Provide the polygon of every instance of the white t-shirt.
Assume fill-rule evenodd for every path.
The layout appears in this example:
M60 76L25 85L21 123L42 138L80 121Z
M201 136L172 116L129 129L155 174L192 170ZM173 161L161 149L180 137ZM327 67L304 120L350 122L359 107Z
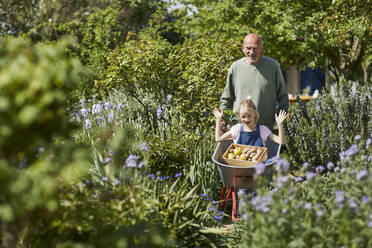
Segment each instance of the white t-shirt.
M264 146L266 146L266 142L269 137L270 134L272 133L270 129L264 125L259 125L260 131L260 135ZM241 123L235 125L230 129L234 143L236 144L238 141L240 133L241 125L244 125Z

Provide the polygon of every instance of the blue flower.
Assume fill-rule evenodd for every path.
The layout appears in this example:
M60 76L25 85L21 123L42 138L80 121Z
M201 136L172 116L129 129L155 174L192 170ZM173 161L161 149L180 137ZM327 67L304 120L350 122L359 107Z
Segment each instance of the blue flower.
M157 108L157 116L159 119L163 117L163 111L160 107L158 110Z
M92 114L101 114L102 112L102 108L103 110L102 104L94 104L92 107Z
M140 149L145 152L149 152L149 149L146 142L144 142L140 144Z
M104 165L106 165L110 163L111 161L112 163L112 161L111 157L106 157L103 162Z
M121 109L125 106L121 103L118 103L117 107L116 107L119 112L121 111Z
M352 156L359 152L359 150L357 144L355 144L351 145L346 151L341 152L339 156L340 156L340 160L348 159Z
M343 191L339 190L338 189L335 193L335 199L336 203L340 203L344 202L345 198L345 193Z
M257 175L260 175L264 173L265 169L265 167L266 167L264 163L257 163L256 166L255 170Z
M286 176L281 176L279 175L276 180L277 180L277 184L279 188L283 187L288 181L288 177Z
M357 201L356 203L355 200L353 198L349 198L348 201L348 206L349 204L350 208L357 209L358 207Z
M279 159L276 163L275 167L276 171L284 171L284 172L288 171L290 166L289 162L283 159Z
M182 176L182 172L175 174L174 177L177 178L181 176Z
M361 136L359 134L355 136L354 139L356 141L360 140L361 138Z
M322 173L325 169L325 167L321 165L320 165L316 167L315 170L317 173Z
M366 195L363 195L361 198L361 202L364 204L368 203L370 201L370 197Z
M368 148L370 145L372 141L371 138L368 138L366 142L366 147Z
M204 193L200 195L202 198L206 197L207 195L208 194Z
M104 105L106 111L112 108L113 106L109 103L111 102L106 101Z
M306 203L304 206L305 209L310 210L312 209L312 203Z
M91 127L91 123L90 119L86 119L85 122L85 126L84 124L85 129L90 129Z
M170 102L171 102L172 96L173 95L168 94L167 97L167 101Z
M316 173L311 171L309 172L307 172L306 177L307 180L310 180L316 176Z
M79 110L81 111L80 112L83 117L85 117L89 114L88 113L87 109L83 108Z
M365 169L361 169L357 174L356 176L357 180L361 180L367 178L368 174L368 171Z
M306 168L310 165L309 164L308 162L304 162L302 166L305 168Z
M112 110L108 115L108 122L110 122L114 120L114 114Z
M303 182L304 180L304 178L300 176L298 176L295 178L295 182Z
M128 156L125 163L127 167L137 167L137 160L140 158L136 155L132 154Z
M207 210L211 211L215 211L217 209L214 207L212 207Z
M223 216L216 215L213 217L217 220L221 220Z
M332 170L334 167L334 163L332 162L328 162L327 165L328 170Z

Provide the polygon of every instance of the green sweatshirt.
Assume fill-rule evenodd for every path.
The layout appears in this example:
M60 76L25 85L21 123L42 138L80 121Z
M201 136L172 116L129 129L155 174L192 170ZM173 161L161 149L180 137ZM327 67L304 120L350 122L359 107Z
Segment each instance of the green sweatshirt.
M234 62L229 69L226 85L220 99L221 103L219 108L224 109L232 109L236 113L239 105L241 101L245 100L247 96L251 96L253 101L257 108L260 117L259 124L264 125L272 129L275 122L276 102L277 101L280 109L288 110L288 93L278 62L268 57L262 56L262 57L259 63L255 65L246 63L245 58L244 57Z

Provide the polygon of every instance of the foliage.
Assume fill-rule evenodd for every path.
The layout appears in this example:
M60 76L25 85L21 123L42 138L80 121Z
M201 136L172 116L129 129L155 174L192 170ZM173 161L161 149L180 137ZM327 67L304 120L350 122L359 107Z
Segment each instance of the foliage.
M51 141L52 137L62 135L67 136L71 125L68 121L67 114L64 107L69 103L66 95L70 93L72 89L78 85L80 78L80 65L77 59L67 57L65 51L69 44L67 40L58 43L54 46L50 46L43 44L39 44L32 46L27 42L20 39L9 38L0 40L0 117L1 121L0 128L0 156L14 162L26 159L32 160L33 156L37 151L38 146L40 147Z
M372 123L370 117L371 110L370 97L371 88L367 85L362 87L355 83L341 81L338 86L331 89L331 93L323 93L320 97L305 104L298 103L292 106L289 110L291 114L289 121L284 126L286 133L286 145L290 154L289 161L297 167L306 161L313 167L320 165L324 165L330 161L334 162L338 161L340 152L348 148L357 134L361 135L363 139L367 139L372 127ZM352 84L352 89L347 86Z
M275 58L285 66L296 64L314 67L321 66L332 71L332 80L337 82L342 75L346 78L352 80L358 77L355 72L359 70L362 74L361 61L368 61L370 55L369 44L371 37L370 27L371 23L371 1L360 0L356 1L333 1L329 0L325 1L316 0L308 1L287 0L257 1L243 1L239 0L229 1L183 0L177 2L184 3L183 7L175 8L172 13L175 17L174 29L190 37L216 37L220 40L226 40L232 38L241 40L249 32L257 32L262 36L265 47L264 53ZM369 62L367 68L364 73L370 74L372 69ZM366 82L365 77L360 80Z
M348 247L354 246L363 247L371 246L370 236L372 224L371 207L371 193L370 189L372 181L370 163L371 145L371 136L368 144L361 140L355 144L359 149L347 158L334 164L328 164L329 172L325 173L324 168L318 168L315 172L308 168L301 168L307 172L306 177L291 178L287 176L283 166L276 166L278 172L272 189L258 191L258 195L250 200L244 200L246 212L241 216L245 220L238 228L242 238L241 247L339 247L343 246ZM286 161L280 161L282 165Z
M120 88L127 97L132 97L144 107L139 112L146 121L146 125L157 127L156 122L155 107L161 109L167 102L167 95L172 96L172 106L169 110L170 115L177 117L177 126L183 126L183 132L194 132L200 127L202 131L211 127L209 112L217 103L225 83L225 74L220 71L226 71L231 62L235 60L239 55L236 43L222 43L212 40L202 40L186 43L182 46L171 46L168 42L141 38L137 40L130 40L123 49L114 51L109 57L109 66L102 87L111 87Z

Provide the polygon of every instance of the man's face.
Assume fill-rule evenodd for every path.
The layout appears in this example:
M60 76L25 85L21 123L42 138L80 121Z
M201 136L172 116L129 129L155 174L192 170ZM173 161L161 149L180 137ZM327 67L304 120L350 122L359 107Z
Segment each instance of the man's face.
M258 37L253 36L249 36L245 38L243 43L242 48L243 51L246 56L246 62L249 64L256 64L260 61L263 48L263 46L260 42L258 38Z

